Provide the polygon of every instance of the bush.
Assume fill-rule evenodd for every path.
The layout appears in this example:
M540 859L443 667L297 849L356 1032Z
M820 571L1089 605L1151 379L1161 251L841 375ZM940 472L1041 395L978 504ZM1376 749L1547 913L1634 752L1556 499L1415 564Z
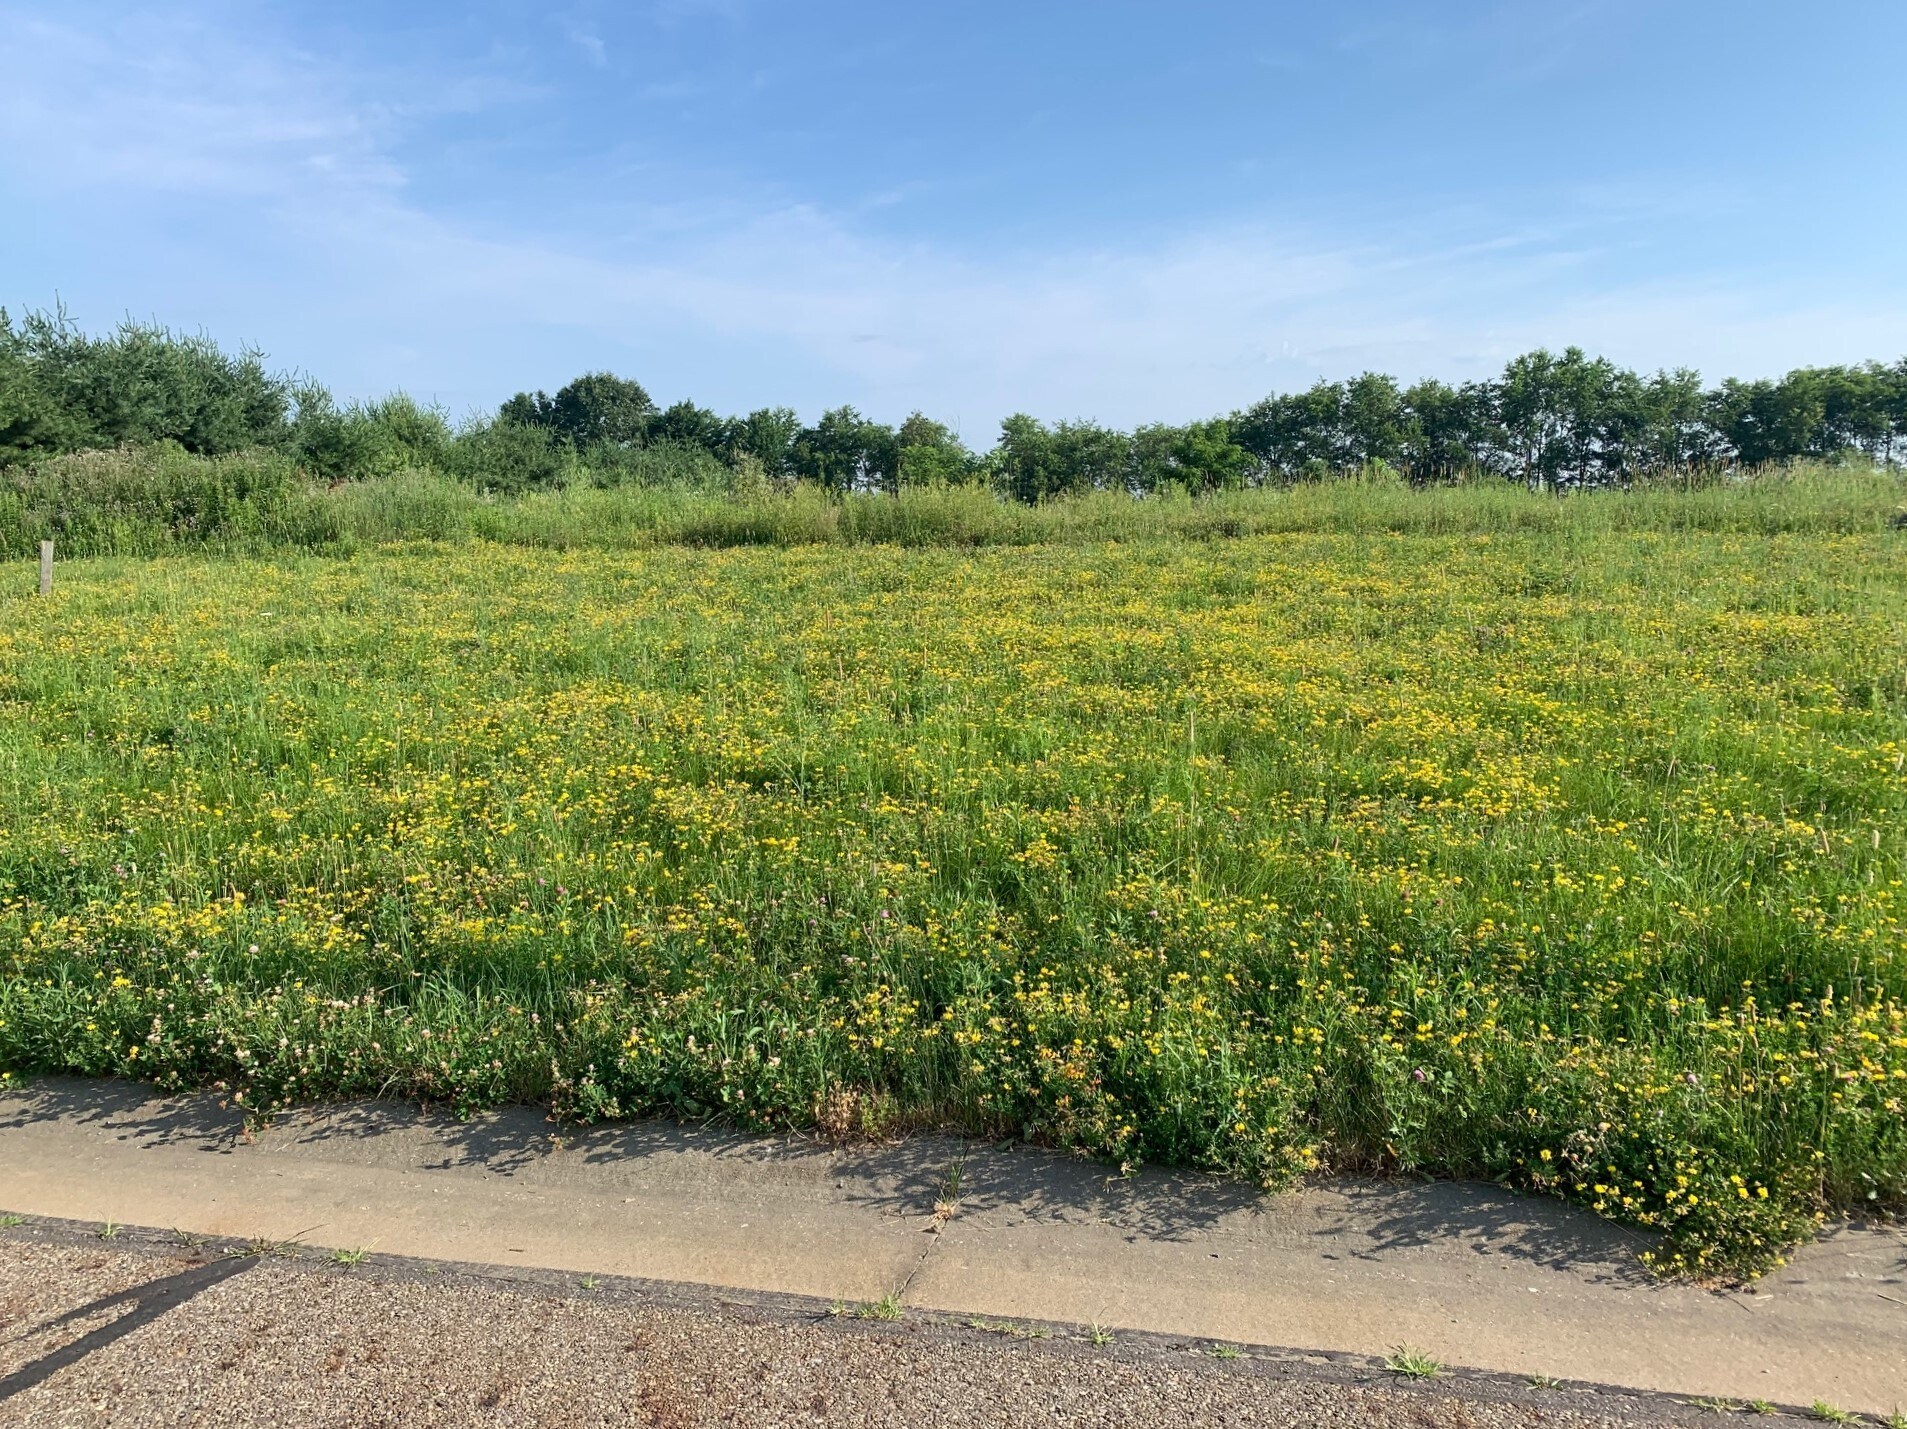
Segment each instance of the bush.
M281 452L251 451L210 458L194 456L173 443L74 453L26 466L0 469L0 534L7 555L29 555L41 540L53 539L64 553L73 555L152 554L180 545L316 545L336 535L313 504L292 458Z
M569 481L575 468L572 449L544 426L499 421L469 426L452 441L443 457L443 470L480 491L506 495L553 488Z
M260 353L248 350L230 356L204 335L179 335L163 327L126 321L107 338L87 337L58 312L28 312L17 326L0 308L0 462L167 440L200 455L222 455L253 447L281 445L286 439L293 393L288 378L266 372Z
M445 464L452 444L451 433L443 414L435 408L424 408L404 394L338 409L322 391L308 391L302 398L291 445L299 461L314 474L333 481L392 475L401 470Z

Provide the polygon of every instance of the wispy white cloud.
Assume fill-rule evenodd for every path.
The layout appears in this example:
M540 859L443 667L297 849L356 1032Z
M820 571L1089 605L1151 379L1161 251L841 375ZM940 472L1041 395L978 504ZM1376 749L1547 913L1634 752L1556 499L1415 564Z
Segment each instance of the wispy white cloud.
M8 164L50 195L75 187L122 186L133 192L286 196L334 186L364 196L398 187L404 175L379 142L376 111L347 103L325 85L319 72L286 56L262 56L188 23L133 19L108 31L80 30L10 12L0 14L0 53L8 54L12 77L0 93L0 134L5 140Z
M605 68L608 63L608 53L606 44L599 32L593 26L574 18L566 18L561 21L562 29L565 39L582 51L588 63L597 68Z
M1142 241L983 251L888 236L871 226L878 204L845 211L739 195L691 196L631 212L623 234L467 218L416 197L405 161L418 115L520 100L508 78L454 77L378 92L291 46L240 42L227 27L142 24L83 30L0 10L0 42L19 78L0 98L0 166L52 190L141 210L141 197L200 198L230 218L192 283L119 296L121 305L151 311L164 296L217 290L222 271L270 259L281 279L251 282L249 298L328 335L299 349L304 364L367 388L406 385L463 406L596 364L618 365L674 393L737 407L786 400L812 410L842 400L891 417L917 405L958 418L980 439L1011 409L1129 421L1190 416L1247 402L1269 390L1371 367L1414 374L1471 375L1529 346L1577 341L1639 365L1689 361L1714 371L1759 371L1797 361L1887 352L1907 324L1897 308L1838 306L1720 281L1699 285L1597 283L1595 235L1552 225L1473 223L1355 236L1269 220L1208 225Z

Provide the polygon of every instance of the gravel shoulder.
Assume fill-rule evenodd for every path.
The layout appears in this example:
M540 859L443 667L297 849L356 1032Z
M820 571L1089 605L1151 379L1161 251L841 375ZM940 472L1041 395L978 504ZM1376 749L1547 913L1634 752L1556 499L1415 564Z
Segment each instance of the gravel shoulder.
M653 1425L673 1429L704 1425L1123 1425L1410 1426L1414 1429L1595 1429L1696 1422L1697 1413L1668 1398L1569 1386L1535 1388L1513 1378L1457 1373L1424 1384L1404 1382L1357 1357L1307 1356L1139 1334L1096 1345L1082 1328L999 1322L972 1324L911 1312L889 1322L806 1299L376 1257L349 1268L294 1246L248 1246L128 1229L108 1238L75 1224L32 1223L0 1231L0 1424L52 1425Z

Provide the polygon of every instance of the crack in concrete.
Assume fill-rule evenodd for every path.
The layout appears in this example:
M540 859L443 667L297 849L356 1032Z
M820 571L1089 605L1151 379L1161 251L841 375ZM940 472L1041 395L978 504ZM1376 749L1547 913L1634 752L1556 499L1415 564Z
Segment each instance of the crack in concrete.
M944 1225L957 1213L960 1186L967 1158L967 1144L963 1141L942 1173L940 1181L941 1189L949 1191L951 1205L955 1208L942 1218L939 1208L943 1201L938 1196L929 1204L929 1215L933 1222L925 1233L929 1237L927 1245L915 1261L896 1293L896 1300L903 1304L909 1290L921 1271L925 1268L939 1246Z

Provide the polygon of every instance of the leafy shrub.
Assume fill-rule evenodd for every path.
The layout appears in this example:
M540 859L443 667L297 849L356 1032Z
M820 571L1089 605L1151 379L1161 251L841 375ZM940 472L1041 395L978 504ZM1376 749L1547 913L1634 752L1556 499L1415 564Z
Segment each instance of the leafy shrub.
M313 511L294 461L285 453L253 451L208 458L196 456L171 443L74 453L0 470L0 539L9 555L27 555L43 539L53 539L65 555L152 554L177 545L261 544L314 544L329 538L322 515Z
M545 426L501 421L473 425L457 435L443 456L443 470L477 490L506 496L558 487L570 479L575 468L574 450Z
M334 481L389 475L407 469L441 466L447 462L452 444L449 426L440 410L422 407L403 393L375 401L336 408L323 392L310 392L301 404L291 446L299 461L316 475Z

